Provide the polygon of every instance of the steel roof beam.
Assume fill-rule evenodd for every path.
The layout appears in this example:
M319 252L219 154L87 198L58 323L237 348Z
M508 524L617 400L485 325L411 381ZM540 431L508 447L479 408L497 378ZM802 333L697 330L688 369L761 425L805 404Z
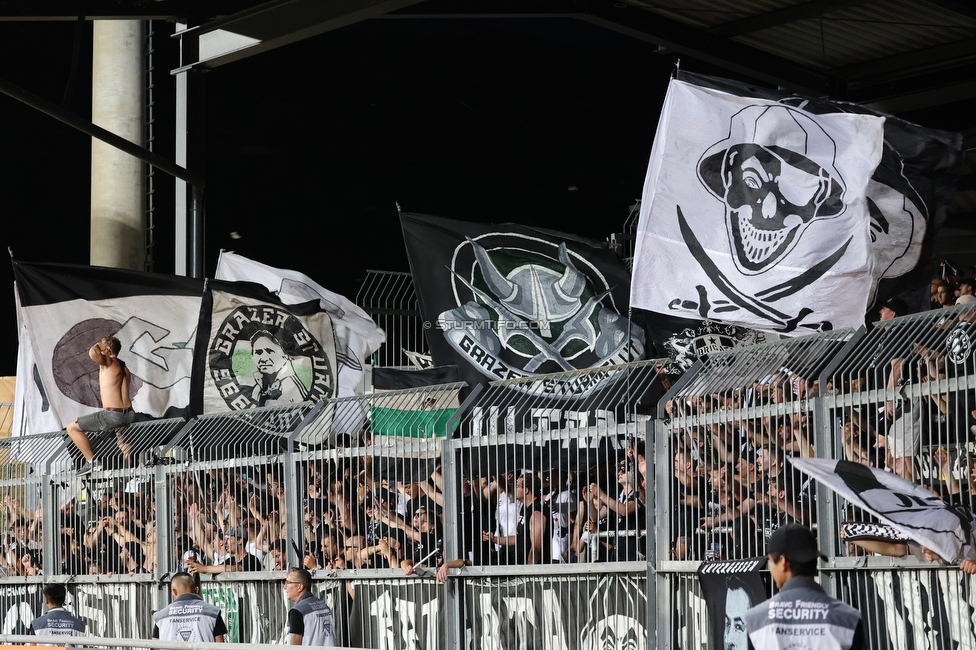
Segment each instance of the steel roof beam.
M180 65L174 73L196 68L210 69L285 45L414 4L420 0L286 0L267 2L223 18L183 30L174 35L180 42Z
M0 21L75 21L81 16L88 20L184 20L195 17L207 19L240 11L249 4L258 4L259 0L156 0L152 2L133 0L126 2L119 0L46 0L42 3L35 0L23 0L19 2L7 1L2 3Z
M756 32L800 20L821 17L831 12L863 4L872 0L812 0L808 2L758 14L712 27L708 32L730 38Z
M961 80L957 83L924 90L907 91L867 102L865 105L873 109L893 114L898 114L967 100L976 99L976 80Z
M926 4L934 5L940 8L969 18L976 19L976 5L970 0L925 0Z
M849 84L852 89L882 83L962 65L976 61L976 37L941 45L832 69L831 73L849 80Z
M426 0L422 5L385 17L391 19L414 18L518 18L572 18L656 45L670 53L685 55L768 84L807 94L818 95L828 94L843 95L845 91L842 80L832 75L792 62L780 57L636 7L602 0L578 0L560 3L545 0L510 2L467 0L463 3Z

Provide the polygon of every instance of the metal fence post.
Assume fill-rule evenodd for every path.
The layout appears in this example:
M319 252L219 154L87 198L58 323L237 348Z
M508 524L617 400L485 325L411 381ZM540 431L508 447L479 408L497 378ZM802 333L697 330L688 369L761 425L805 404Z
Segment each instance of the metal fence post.
M305 541L302 520L304 509L300 494L297 466L301 460L301 453L296 449L297 441L305 430L328 406L328 401L324 400L316 403L310 411L287 438L287 450L281 455L283 466L283 477L285 494L292 504L286 508L285 517L285 536L292 548L286 551L286 558L293 550L297 556L295 566L301 568L303 564L303 557Z
M62 559L59 544L61 537L60 514L59 500L56 496L61 485L59 481L53 480L52 465L57 453L54 453L43 465L44 475L41 480L42 529L43 533L42 548L43 556L49 564L42 569L48 574L60 573L61 567L52 564ZM63 440L57 449L65 449L65 444Z
M653 508L645 508L646 519L645 524L647 546L646 552L647 568L646 594L647 604L647 648L658 648L659 638L658 590L660 581L658 579L657 569L660 564L660 559L658 555L659 541L657 537L659 533L657 498ZM663 428L663 424L659 419L655 418L648 421L645 432L645 451L648 438L652 444L652 449L656 449L659 433ZM645 485L651 486L651 493L653 497L657 474L653 452L651 462L646 463Z
M457 455L452 439L445 439L442 448L442 471L444 507L443 506L444 531L461 531L461 520L459 513L460 501L458 497L461 478L456 466ZM461 593L464 588L463 577L448 581L442 589L438 589L438 600L444 603L440 610L444 620L447 648L462 648L464 631L462 600ZM461 549L456 535L448 534L444 536L444 561L461 558Z
M173 563L173 547L175 540L170 539L170 524L173 520L173 510L169 492L168 477L164 465L157 464L154 470L154 494L156 505L156 557L155 576L157 588L154 592L156 611L168 604L169 600L166 588L163 582Z
M866 334L866 328L860 327L851 337L825 368L819 377L820 395L812 399L813 404L811 409L814 419L814 446L820 458L844 458L843 452L837 444L833 414L828 402L833 401L832 396L826 396L826 388L834 373L857 347ZM840 500L834 491L821 487L817 492L817 534L822 550L825 544L829 544L831 563L835 563L838 552L839 534L837 517ZM820 573L820 582L827 592L835 597L841 598L841 590L838 580L839 574L832 571ZM833 391L838 392L840 387L834 386Z
M654 539L654 561L658 569L668 558L671 535L670 525L671 487L668 473L664 471L658 472L658 463L663 463L663 467L668 467L669 444L664 422L661 418L656 418L650 423L654 430L654 457L647 467L652 467L654 491L654 520L648 524L654 524L654 535L647 538ZM649 581L653 578L653 584L648 583L648 625L653 625L656 638L655 648L659 650L670 650L672 641L675 637L674 624L674 606L672 602L672 594L670 574L663 575L655 570L653 576L648 570ZM650 560L652 549L648 549L648 557ZM668 399L666 394L662 401ZM651 596L653 586L654 597Z

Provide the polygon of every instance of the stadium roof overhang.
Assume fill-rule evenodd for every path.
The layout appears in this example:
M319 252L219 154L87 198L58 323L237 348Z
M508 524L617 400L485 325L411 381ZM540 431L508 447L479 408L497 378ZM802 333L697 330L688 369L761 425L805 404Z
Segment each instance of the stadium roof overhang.
M264 2L249 0L117 0L61 1L11 0L0 4L0 20L75 19L82 12L87 19L132 17L174 20L189 26L178 32L181 56L179 71L213 68L368 18L408 19L532 19L573 18L657 45L661 55L699 60L716 70L804 94L829 95L926 123L924 112L938 111L971 114L958 108L976 97L976 4L970 0L463 0L279 0ZM976 215L976 143L976 117L951 127L966 135L967 168L950 211L950 226L972 229Z
M256 4L229 16L209 20L180 32L182 69L214 67L367 18L408 19L535 19L572 18L657 45L661 54L698 60L717 70L804 94L825 95L861 103L882 111L917 119L920 112L945 109L976 99L976 3L966 0L469 0L340 0L324 3L319 0L292 0ZM976 211L976 160L970 160L953 204L949 226L972 228ZM967 150L976 149L976 120L952 127L965 133Z

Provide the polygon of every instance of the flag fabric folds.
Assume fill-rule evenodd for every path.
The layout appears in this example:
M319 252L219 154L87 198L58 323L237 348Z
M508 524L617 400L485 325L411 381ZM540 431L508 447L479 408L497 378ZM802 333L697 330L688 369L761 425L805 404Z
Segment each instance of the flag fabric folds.
M794 467L809 475L858 507L872 514L919 544L934 551L945 560L956 563L965 559L976 560L976 548L973 543L973 514L966 508L950 506L928 489L889 472L857 463L841 460L807 458L791 460Z
M370 428L374 435L400 436L426 438L433 437L445 437L448 432L448 422L460 406L459 395L459 374L456 365L418 370L402 370L390 368L373 368L374 397L371 401L370 416Z
M386 335L362 308L343 296L328 290L300 272L272 267L232 252L222 251L219 258L215 275L216 280L254 282L264 286L286 305L295 305L318 300L321 309L330 315L334 331L338 378L336 395L340 397L363 394L363 374L365 361L384 343Z
M642 198L631 300L634 306L661 313L708 318L735 325L779 332L812 331L861 325L867 305L873 262L870 252L869 213L865 196L869 180L882 156L883 118L848 114L816 115L766 99L745 97L672 79L658 125Z
M36 264L14 261L18 313L19 349L15 428L16 434L41 433L60 430L79 416L101 409L97 365L88 358L89 348L105 336L116 336L121 342L120 360L125 362L133 377L130 394L134 410L157 417L182 415L189 401L194 336L200 308L203 282L187 278L108 268L60 264Z
M201 305L194 361L191 409L194 414L220 412L268 406L280 406L335 397L337 365L332 319L316 300L297 305L285 305L260 284L241 282L230 283L208 280Z
M463 380L471 384L623 363L644 359L644 332L625 317L628 311L629 272L608 246L572 235L513 224L477 224L401 212L402 229L431 355L436 365L458 365ZM565 397L580 397L576 388Z

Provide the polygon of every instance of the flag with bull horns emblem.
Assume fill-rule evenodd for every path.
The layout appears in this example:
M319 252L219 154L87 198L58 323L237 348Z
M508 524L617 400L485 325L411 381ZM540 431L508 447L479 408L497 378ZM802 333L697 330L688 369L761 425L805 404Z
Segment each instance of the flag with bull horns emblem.
M477 224L401 212L401 225L433 362L439 365L459 365L462 379L472 384L638 361L645 357L644 332L628 320L629 274L621 261L607 246L572 235L513 224ZM595 386L584 387L569 383L553 387L553 397L576 398Z
M642 200L631 299L635 306L662 313L704 318L770 331L818 331L861 324L867 306L872 266L865 188L880 159L884 119L872 116L850 115L815 116L775 101L739 96L673 79L660 116Z

